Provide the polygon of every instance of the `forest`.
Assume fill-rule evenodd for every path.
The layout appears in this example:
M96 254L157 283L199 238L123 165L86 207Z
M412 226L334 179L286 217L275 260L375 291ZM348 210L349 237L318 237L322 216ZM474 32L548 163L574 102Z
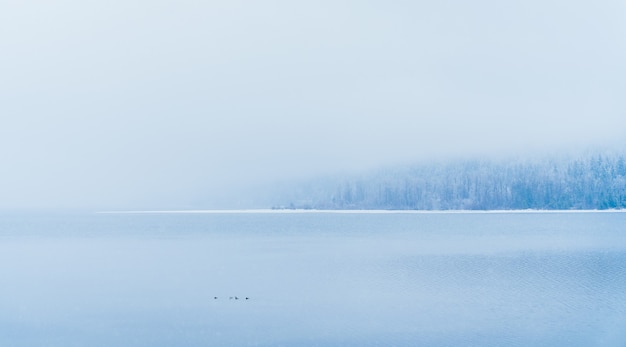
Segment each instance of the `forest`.
M626 208L626 160L623 154L595 154L571 157L555 157L539 159L479 160L446 161L426 163L383 169L364 174L347 177L326 177L317 179L295 187L285 197L287 203L274 208L321 209L374 209L397 210L506 210L529 209L552 210L609 209Z

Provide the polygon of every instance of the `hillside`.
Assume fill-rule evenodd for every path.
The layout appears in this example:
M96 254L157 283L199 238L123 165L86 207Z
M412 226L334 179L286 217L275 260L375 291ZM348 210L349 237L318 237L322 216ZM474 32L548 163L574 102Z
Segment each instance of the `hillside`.
M620 154L595 154L575 157L561 158L502 160L471 160L433 163L391 168L357 176L346 177L322 178L299 185L283 196L281 208L330 209L386 209L447 210L578 209L610 209L626 207L626 158Z

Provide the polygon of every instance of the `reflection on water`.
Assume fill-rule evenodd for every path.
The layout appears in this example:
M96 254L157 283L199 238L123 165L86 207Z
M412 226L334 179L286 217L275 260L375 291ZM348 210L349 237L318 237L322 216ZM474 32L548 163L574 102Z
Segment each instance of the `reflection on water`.
M626 338L626 236L622 230L626 220L625 213L545 214L315 214L167 215L3 215L0 221L0 345L5 346L197 346L222 345L275 346L418 346L625 346Z

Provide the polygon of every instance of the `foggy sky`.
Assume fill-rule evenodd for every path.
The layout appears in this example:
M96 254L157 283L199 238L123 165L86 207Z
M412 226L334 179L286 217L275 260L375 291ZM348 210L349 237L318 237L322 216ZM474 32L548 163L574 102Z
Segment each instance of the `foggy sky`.
M65 0L53 1L0 1L0 208L35 207L92 207L121 208L191 206L220 199L240 187L284 179L437 157L542 151L590 145L623 144L626 128L626 4L622 1L486 1L197 1L117 0L103 1Z

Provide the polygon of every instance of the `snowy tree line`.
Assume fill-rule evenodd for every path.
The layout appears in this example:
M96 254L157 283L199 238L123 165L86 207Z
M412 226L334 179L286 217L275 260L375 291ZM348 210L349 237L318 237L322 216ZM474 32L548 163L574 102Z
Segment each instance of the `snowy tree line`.
M417 165L409 167L384 170L358 177L340 178L328 178L303 185L293 192L286 207L291 208L336 209L395 209L440 210L460 209L475 210L516 209L601 209L626 208L626 161L623 155L602 155L597 154L572 158L495 161L475 160Z

